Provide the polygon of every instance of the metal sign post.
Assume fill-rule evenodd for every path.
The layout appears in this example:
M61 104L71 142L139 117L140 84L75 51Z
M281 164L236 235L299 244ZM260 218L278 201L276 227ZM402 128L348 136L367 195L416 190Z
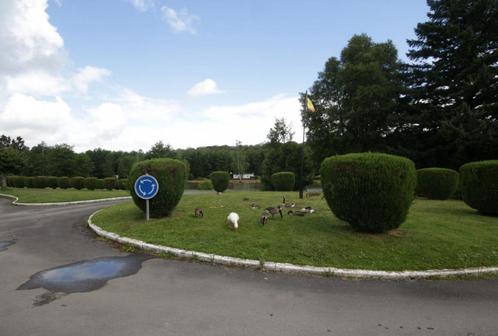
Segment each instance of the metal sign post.
M150 219L149 200L156 196L158 192L159 188L159 184L156 178L151 175L146 174L137 178L134 184L134 188L136 195L140 198L145 200L146 204L146 218L147 222Z

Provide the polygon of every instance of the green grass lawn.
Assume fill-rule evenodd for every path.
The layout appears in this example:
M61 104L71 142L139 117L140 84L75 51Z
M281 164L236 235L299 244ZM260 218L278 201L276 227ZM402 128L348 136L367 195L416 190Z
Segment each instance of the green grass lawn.
M498 265L498 218L482 216L460 201L432 201L419 199L415 200L407 220L399 229L380 235L366 234L353 231L348 224L338 219L333 215L324 201L317 197L300 201L296 193L285 193L287 200L298 202L297 207L312 206L317 212L304 217L292 217L285 215L282 220L276 217L263 227L259 222L260 209L252 210L249 205L254 202L262 207L275 206L281 202L283 192L241 192L229 191L223 194L184 195L176 210L170 218L152 220L146 223L142 212L131 202L111 206L94 216L94 222L106 230L151 243L237 257L308 265L385 270L409 270L455 268ZM232 210L240 215L239 230L232 231L225 222L226 216ZM194 218L193 213L195 207L203 207L205 214L204 218Z
M53 189L15 188L8 188L6 189L1 189L0 193L13 195L19 198L18 202L27 203L42 203L63 202L87 200L101 199L124 196L129 196L129 192L124 190L94 190L58 189Z

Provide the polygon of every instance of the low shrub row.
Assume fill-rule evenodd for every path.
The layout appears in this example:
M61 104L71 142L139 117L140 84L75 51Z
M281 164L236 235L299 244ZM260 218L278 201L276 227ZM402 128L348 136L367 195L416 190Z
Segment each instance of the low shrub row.
M471 207L486 215L498 216L498 160L474 162L463 165L460 169L460 174L454 170L442 168L427 168L416 170L413 162L407 158L379 153L356 153L329 157L323 161L320 170L322 186L325 198L332 212L339 218L347 222L356 230L368 232L382 232L399 227L406 217L415 194L432 199L446 200L453 196L457 190L464 202Z
M73 188L79 190L86 188L87 190L106 189L110 190L115 189L128 190L128 184L127 179L121 179L117 180L113 178L98 179L94 177L65 177L43 176L28 177L24 176L7 176L7 186L18 188L50 188L54 189L58 188L63 189Z

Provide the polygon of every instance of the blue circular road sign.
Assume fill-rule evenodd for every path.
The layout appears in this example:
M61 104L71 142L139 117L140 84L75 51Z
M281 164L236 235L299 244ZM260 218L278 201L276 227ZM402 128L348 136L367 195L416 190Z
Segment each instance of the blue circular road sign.
M137 196L141 198L146 200L151 199L157 195L159 188L158 182L154 176L148 175L143 175L138 177L134 185L134 189Z

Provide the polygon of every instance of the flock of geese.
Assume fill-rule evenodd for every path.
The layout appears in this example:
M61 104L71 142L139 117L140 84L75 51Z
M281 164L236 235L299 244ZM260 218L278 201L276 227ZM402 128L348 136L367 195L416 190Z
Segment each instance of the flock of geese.
M295 209L295 202L286 202L285 196L283 196L282 204L280 204L275 207L268 207L264 209L260 216L260 223L264 226L271 217L272 219L275 215L279 214L281 219L283 218L283 213L284 209L290 209L287 211L287 215L292 216L300 216L302 217L315 212L313 208L309 206L299 209ZM235 212L231 212L227 217L226 222L233 230L238 228L239 215ZM194 211L194 217L204 217L204 212L202 208L196 208ZM251 203L250 207L254 210L260 208L259 204Z

